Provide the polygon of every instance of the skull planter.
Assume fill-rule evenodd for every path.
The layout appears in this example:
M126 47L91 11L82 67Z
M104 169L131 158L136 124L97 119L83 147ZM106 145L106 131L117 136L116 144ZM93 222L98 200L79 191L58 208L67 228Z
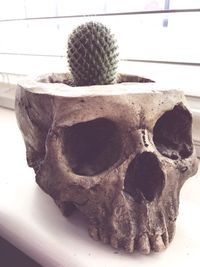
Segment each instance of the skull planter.
M173 237L175 230L175 224L178 212L180 189L187 178L195 174L197 170L197 161L191 137L192 116L186 107L184 95L181 91L173 90L158 90L157 85L149 83L120 83L113 85L78 87L71 87L59 82L64 81L58 76L51 76L52 83L45 83L40 81L26 82L19 86L16 97L16 113L19 125L23 135L26 146L28 165L35 170L37 182L42 189L53 198L66 217L77 208L87 218L89 226L89 233L93 239L108 243L115 248L122 248L129 252L137 250L145 254L154 251L158 252L166 248Z

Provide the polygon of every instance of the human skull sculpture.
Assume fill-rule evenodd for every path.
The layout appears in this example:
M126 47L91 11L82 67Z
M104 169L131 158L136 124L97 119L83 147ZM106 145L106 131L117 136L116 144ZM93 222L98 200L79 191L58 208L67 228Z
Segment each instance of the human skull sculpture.
M16 97L16 112L19 125L24 137L27 153L27 159L29 166L34 168L37 182L42 189L54 199L56 203L65 215L70 215L74 209L78 209L87 218L89 226L89 233L93 239L108 243L115 248L122 248L129 252L137 250L144 254L148 254L152 251L162 251L173 238L178 210L180 189L187 178L195 174L197 170L197 161L191 137L192 117L186 106L183 93L175 90L156 90L156 85L150 84L125 83L102 86L80 87L73 88L64 84L54 83L43 83L34 81L22 84L18 89Z

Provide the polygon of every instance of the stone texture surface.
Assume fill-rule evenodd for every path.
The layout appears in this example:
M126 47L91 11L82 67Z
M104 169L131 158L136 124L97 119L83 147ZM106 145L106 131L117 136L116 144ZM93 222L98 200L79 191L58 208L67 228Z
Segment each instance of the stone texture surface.
M136 83L121 83L113 85L84 87L71 87L61 82L65 79L62 75L55 75L54 80L51 76L40 77L40 81L27 81L19 85L16 96L16 114L19 126L22 132L26 146L28 166L34 168L36 175L36 181L43 190L52 197L65 216L69 215L77 208L88 220L89 233L93 239L108 243L115 248L122 248L130 253L137 250L144 254L148 254L152 251L158 252L166 248L174 236L176 219L178 214L180 190L185 181L197 172L197 161L191 137L192 117L186 106L184 95L181 91L158 89L158 85L151 83L142 84Z

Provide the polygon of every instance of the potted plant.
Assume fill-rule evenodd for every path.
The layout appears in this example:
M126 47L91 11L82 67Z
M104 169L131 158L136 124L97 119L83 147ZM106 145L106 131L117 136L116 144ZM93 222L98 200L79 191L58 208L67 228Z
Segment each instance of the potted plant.
M105 26L99 23L90 22L78 27L71 35L68 42L68 58L70 73L45 75L34 81L25 81L18 86L16 97L16 116L25 141L28 165L34 169L38 185L53 198L65 216L69 215L75 210L79 210L87 218L89 233L93 239L111 244L115 248L122 248L131 253L136 249L144 254L148 254L152 251L160 251L167 247L174 235L179 203L179 192L186 179L197 172L197 161L192 141L192 117L186 106L186 102L183 92L176 90L165 90L152 83L134 83L151 81L137 76L117 74L118 52L116 43L112 34Z

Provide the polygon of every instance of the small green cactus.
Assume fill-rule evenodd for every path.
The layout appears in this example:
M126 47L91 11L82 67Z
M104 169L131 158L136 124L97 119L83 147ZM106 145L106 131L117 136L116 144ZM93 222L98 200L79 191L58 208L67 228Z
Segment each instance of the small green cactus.
M77 27L71 34L68 41L68 48L67 52L69 67L74 80L74 85L78 86L110 84L115 82L117 77L118 49L116 42L113 35L107 27L100 23L94 22L89 22L84 24Z

